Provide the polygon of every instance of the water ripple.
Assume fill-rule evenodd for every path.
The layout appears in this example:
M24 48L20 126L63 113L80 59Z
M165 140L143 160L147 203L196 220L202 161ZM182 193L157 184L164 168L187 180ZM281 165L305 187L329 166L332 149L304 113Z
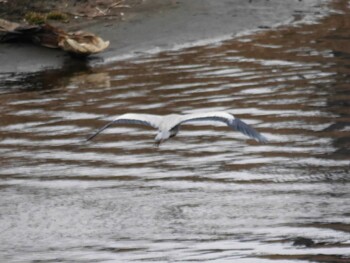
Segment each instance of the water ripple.
M24 77L0 75L8 80L5 84L9 91L1 87L0 106L2 113L0 128L0 207L2 212L0 216L0 258L8 262L52 261L69 262L115 261L155 262L183 261L244 262L269 262L273 259L287 260L303 259L322 262L324 255L338 263L339 257L349 258L349 196L350 138L348 45L343 44L348 35L349 16L336 13L316 24L266 31L250 36L248 41L227 40L218 45L210 45L138 57L86 71L63 73L50 71ZM154 130L137 126L115 126L101 134L93 142L86 142L84 138L116 116L128 112L159 114L199 112L225 110L244 120L265 135L271 141L263 146L221 125L200 124L183 126L178 136L157 148L153 146ZM294 247L293 242L298 235L314 241L312 247Z

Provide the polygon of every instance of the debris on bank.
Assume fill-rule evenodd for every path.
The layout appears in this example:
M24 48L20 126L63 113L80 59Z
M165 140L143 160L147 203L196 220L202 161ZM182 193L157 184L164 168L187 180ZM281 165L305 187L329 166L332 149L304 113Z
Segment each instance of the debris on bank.
M5 0L0 0L0 42L31 42L45 47L61 49L74 55L85 56L101 52L109 46L109 42L94 34L80 31L70 32L72 27L77 28L88 21L100 19L122 19L125 10L142 2L142 0L101 0L97 1L93 0L72 0L68 1L52 0L13 0L9 1ZM16 23L18 21L22 22Z
M81 56L86 56L100 52L106 49L109 45L109 41L106 41L92 33L80 31L74 32L66 32L62 29L47 23L36 25L21 24L1 19L0 20L0 42L31 42L49 48L59 48L74 55Z

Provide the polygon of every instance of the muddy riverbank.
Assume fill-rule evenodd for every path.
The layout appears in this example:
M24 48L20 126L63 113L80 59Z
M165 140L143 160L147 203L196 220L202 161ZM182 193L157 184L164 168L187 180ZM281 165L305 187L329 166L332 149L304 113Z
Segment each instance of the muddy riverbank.
M272 27L282 23L288 23L302 19L315 19L324 13L327 1L321 0L299 1L268 1L264 0L246 1L231 0L227 1L196 0L190 1L183 0L173 1L149 0L140 2L134 1L131 8L118 9L122 16L89 20L77 16L74 22L66 27L71 29L91 31L111 41L111 46L107 51L91 58L86 62L89 66L112 61L146 52L156 52L181 47L216 41L233 37L240 33L259 29ZM0 60L7 62L0 65L0 72L7 73L32 72L49 68L60 68L75 62L63 52L24 44L1 44L0 49Z

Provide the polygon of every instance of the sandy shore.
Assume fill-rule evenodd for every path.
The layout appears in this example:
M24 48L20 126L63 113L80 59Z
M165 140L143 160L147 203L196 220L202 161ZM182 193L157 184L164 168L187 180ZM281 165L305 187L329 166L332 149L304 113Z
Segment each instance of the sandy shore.
M234 37L241 33L262 28L270 28L282 24L287 24L306 17L317 17L326 4L325 0L284 1L274 0L255 0L251 1L233 0L220 1L202 0L147 0L123 14L123 20L98 20L88 23L75 21L75 29L83 30L92 32L111 42L109 49L104 52L90 58L88 62L91 66L109 62L147 52L155 52L211 42ZM61 51L38 47L26 44L0 44L0 60L4 62L0 66L0 72L7 73L34 72L49 68L60 68L72 62L73 58Z

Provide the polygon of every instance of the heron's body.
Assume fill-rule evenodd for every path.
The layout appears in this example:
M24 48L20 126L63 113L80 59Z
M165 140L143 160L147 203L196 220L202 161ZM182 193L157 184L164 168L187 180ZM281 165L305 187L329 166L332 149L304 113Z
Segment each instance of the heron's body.
M172 114L163 116L147 114L143 114L129 113L119 116L110 122L100 129L94 134L90 136L87 140L89 140L93 138L101 132L109 127L113 124L140 124L153 127L159 130L155 138L156 143L159 144L168 139L175 136L178 133L180 125L188 122L205 121L212 121L221 122L226 124L233 129L237 130L250 137L258 141L263 143L267 142L267 139L247 124L235 117L229 113L220 111L218 112L197 113L184 115Z

